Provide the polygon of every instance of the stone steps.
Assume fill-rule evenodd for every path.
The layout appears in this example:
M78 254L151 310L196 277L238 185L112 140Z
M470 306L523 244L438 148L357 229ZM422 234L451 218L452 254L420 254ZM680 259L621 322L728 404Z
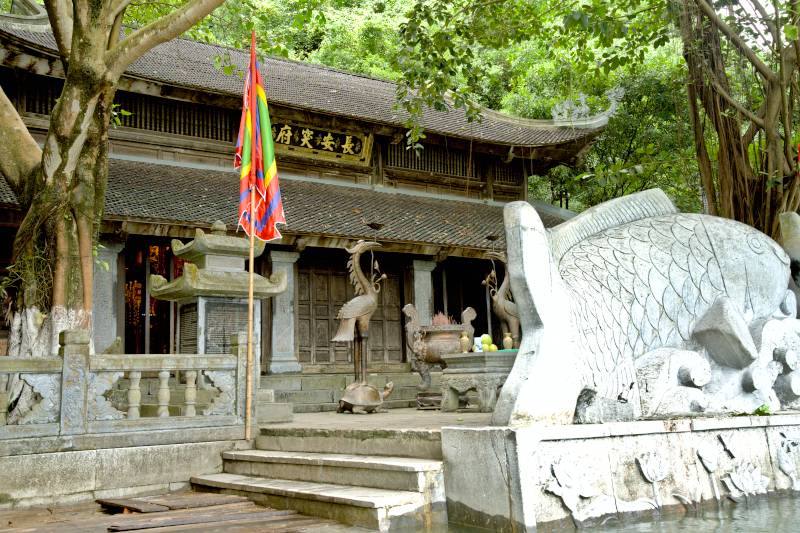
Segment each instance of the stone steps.
M290 508L309 515L332 519L351 525L386 531L400 528L410 531L427 531L446 524L446 510L441 452L441 439L439 430L341 429L309 428L278 424L261 427L255 450L239 450L223 452L223 473L194 477L191 481L196 489L243 495L259 503L279 509Z
M298 480L314 482L418 492L430 492L442 484L442 462L437 460L399 457L334 454L261 450L223 452L224 471L228 473L291 480Z
M442 460L441 441L441 432L437 430L411 429L401 430L363 429L345 429L335 430L318 428L286 427L276 426L263 426L256 440L256 448L263 450L316 453L403 457Z
M417 530L433 522L435 513L443 513L444 501L431 504L421 492L392 490L294 480L274 479L227 473L191 477L191 482L195 488L245 496L260 504L279 509L292 509L305 514L336 520L347 524L384 531L399 528L411 528Z

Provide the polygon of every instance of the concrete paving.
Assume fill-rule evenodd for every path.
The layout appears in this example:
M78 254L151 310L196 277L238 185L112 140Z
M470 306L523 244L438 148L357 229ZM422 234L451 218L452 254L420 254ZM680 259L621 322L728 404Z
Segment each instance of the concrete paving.
M443 413L437 410L419 410L411 408L403 408L368 414L356 414L328 412L302 413L295 413L294 418L291 422L259 425L263 428L293 428L316 429L349 430L425 430L438 432L444 426L484 426L489 425L491 413L468 412L461 412Z

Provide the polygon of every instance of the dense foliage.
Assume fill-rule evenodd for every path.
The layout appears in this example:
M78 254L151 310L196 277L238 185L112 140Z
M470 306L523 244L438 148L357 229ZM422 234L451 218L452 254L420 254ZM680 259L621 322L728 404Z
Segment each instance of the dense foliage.
M473 114L477 106L469 99L480 83L480 71L475 69L476 49L496 49L531 40L564 52L578 71L598 70L611 73L644 63L649 53L676 41L680 42L686 70L686 102L702 189L708 211L745 222L775 236L778 231L778 214L800 208L800 183L795 148L800 52L799 31L800 1L764 3L760 0L722 1L696 0L541 0L533 3L523 0L416 0L402 29L403 42L399 62L405 67L401 91L406 109L414 116L423 104L438 105L454 89L453 102ZM415 127L411 139L421 132Z

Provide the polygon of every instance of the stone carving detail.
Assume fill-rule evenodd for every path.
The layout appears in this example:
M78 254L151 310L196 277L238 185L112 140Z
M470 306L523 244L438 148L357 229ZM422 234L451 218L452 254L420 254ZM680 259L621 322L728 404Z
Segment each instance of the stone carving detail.
M694 509L695 511L699 510L699 505L702 500L702 488L696 480L688 480L688 494L677 493L673 493L672 496L682 503L685 506Z
M236 384L234 374L230 371L210 371L206 370L202 372L211 380L213 384L219 391L219 395L214 398L209 406L202 411L204 415L234 415L236 393L235 388Z
M669 415L690 412L751 412L766 403L773 411L782 406L773 387L793 371L794 360L774 362L789 349L800 340L797 328L785 328L783 337L762 333L770 320L795 322L796 298L788 289L789 257L775 241L750 227L731 220L697 214L680 214L662 191L656 189L617 199L594 207L547 231L534 209L525 202L512 202L505 207L509 275L525 336L514 368L504 387L492 420L496 424L522 425L540 421L572 423L578 397L587 389L597 395L597 402L628 404L625 409L605 409L619 420L651 415ZM793 382L781 389L793 392ZM800 394L800 374L796 386Z
M658 483L666 478L668 471L668 465L662 456L656 452L649 452L636 458L636 461L643 476L652 486L655 504L659 509L663 506L658 487Z
M778 466L782 473L789 477L792 484L791 489L795 491L800 491L800 478L798 478L796 457L798 456L797 448L800 444L800 439L788 438L785 434L780 433L782 439L779 446L777 454Z
M88 420L115 420L124 418L124 413L118 410L108 401L104 395L123 376L123 372L98 372L89 374L88 391Z
M590 519L620 512L638 511L658 508L654 501L644 498L631 502L617 499L614 495L610 495L603 493L589 483L583 474L590 469L579 469L572 460L556 460L551 465L551 472L553 476L545 485L545 490L559 497L570 512L574 521L578 523L584 522Z
M769 483L769 478L762 475L759 467L748 461L739 461L732 471L722 480L730 492L729 498L738 503L743 499L747 500L751 495L766 494Z
M719 434L718 439L722 445L724 451L729 455L731 459L741 459L746 455L740 448L740 444L734 438L733 433L727 433L725 434Z
M717 480L714 474L718 470L719 464L719 450L717 446L709 443L703 443L696 451L697 455L708 474L712 488L714 497L717 502L721 500L719 488Z
M19 419L17 423L21 425L26 424L37 424L58 422L60 407L61 374L21 374L22 380L32 387L34 393L40 397L39 401L31 406L24 416Z
M479 412L492 412L496 402L498 391L506 380L506 374L489 374L461 375L455 376L443 374L441 378L442 403L440 409L444 412L455 411L459 406L459 396L470 390L478 391Z

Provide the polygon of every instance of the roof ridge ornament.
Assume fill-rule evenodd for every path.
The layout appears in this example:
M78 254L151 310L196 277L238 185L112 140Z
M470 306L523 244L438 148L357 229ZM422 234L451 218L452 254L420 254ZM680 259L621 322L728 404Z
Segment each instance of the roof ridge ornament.
M48 16L44 6L39 4L33 0L14 0L11 5L8 13L0 13L0 22L20 30L37 31L44 31L49 29L50 25Z
M618 86L606 91L605 95L610 105L603 111L594 115L590 115L590 109L586 101L587 97L585 93L579 93L577 100L570 100L568 99L556 104L551 109L551 114L553 121L556 125L568 125L576 127L598 126L605 125L611 117L615 114L622 99L625 93L624 88Z

